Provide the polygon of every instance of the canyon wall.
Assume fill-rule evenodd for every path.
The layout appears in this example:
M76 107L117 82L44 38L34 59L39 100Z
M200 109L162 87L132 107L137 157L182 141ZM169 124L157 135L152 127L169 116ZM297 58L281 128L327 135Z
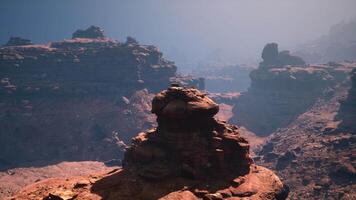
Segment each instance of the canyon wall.
M29 40L18 38L11 38L7 44L0 48L0 159L0 168L6 168L38 161L83 160L102 160L121 159L124 142L128 142L134 134L152 126L155 122L154 117L150 112L150 104L153 94L173 82L199 87L204 85L204 80L186 76L175 77L177 67L173 62L165 59L157 47L150 45L141 45L135 39L128 37L126 42L121 42L105 37L103 32L100 28L93 26L85 30L80 30L75 32L72 39L41 45L32 44Z
M347 63L328 65L330 64L320 65L290 65L295 63L296 58L290 55L290 60L285 59L282 64L278 57L278 48L276 49L275 45L267 44L263 52L264 61L260 65L258 69L254 70L250 73L251 80L251 84L247 92L243 92L235 102L233 111L235 115L230 121L236 124L245 127L258 135L263 136L269 135L278 129L285 127L295 120L297 116L308 110L314 103L318 101L319 97L328 93L339 83L344 81L354 66L354 63Z
M351 132L355 134L356 134L356 69L353 69L350 75L351 82L351 86L348 92L347 98L342 100L341 103L340 108L336 117L336 119L340 120L341 122L339 126L338 127L338 131L343 132Z
M355 191L356 169L355 157L356 141L356 128L355 79L355 68L351 74L351 78L352 84L347 78L342 82L338 83L327 93L322 94L317 101L308 110L301 114L291 123L287 126L276 131L269 137L265 145L260 149L256 151L258 156L253 159L259 164L274 169L290 188L290 199L354 199L356 195ZM355 63L352 67L356 67Z

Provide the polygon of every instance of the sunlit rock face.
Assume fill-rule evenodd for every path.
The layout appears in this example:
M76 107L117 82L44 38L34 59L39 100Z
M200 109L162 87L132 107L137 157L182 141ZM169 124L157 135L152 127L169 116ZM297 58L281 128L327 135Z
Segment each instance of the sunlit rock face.
M239 133L239 128L213 118L219 109L218 105L199 90L175 85L157 94L152 100L152 111L157 117L158 126L146 132L139 133L133 140L131 147L127 149L123 163L123 169L106 173L100 173L85 177L63 178L46 180L27 187L13 197L17 199L42 198L64 198L62 197L81 199L144 199L151 200L160 199L164 200L207 199L235 199L246 198L263 200L276 199L285 199L288 194L288 189L273 172L267 169L253 164L249 154L249 144ZM61 188L65 188L64 192Z
M100 28L91 26L86 30L76 31L73 35L74 39L70 39L45 45L33 45L18 39L11 39L11 45L0 47L0 152L1 167L7 168L13 166L21 165L26 162L57 160L101 160L120 159L122 155L122 141L129 142L133 135L152 126L155 122L154 116L150 114L152 94L168 86L172 81L186 85L203 85L204 80L200 81L193 77L182 77L178 80L174 79L177 68L173 62L165 59L157 47L150 45L143 45L129 37L125 43L110 39L104 36Z

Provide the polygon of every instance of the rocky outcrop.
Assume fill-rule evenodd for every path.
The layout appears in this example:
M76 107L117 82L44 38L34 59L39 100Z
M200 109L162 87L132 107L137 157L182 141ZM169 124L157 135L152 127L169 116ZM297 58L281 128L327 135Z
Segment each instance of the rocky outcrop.
M349 73L355 65L351 63L343 63L337 66L322 65L306 66L279 66L269 65L266 67L267 63L262 62L259 68L250 73L251 81L251 85L247 92L243 92L235 102L235 106L233 111L235 115L231 120L232 123L245 127L258 135L263 136L269 135L279 128L286 127L291 123L301 114L307 111L314 103L318 101L319 97L330 92L334 86L341 82L345 81ZM266 45L263 57L269 62L276 53L265 53L277 46L275 45Z
M269 67L274 66L274 67L278 66L295 65L305 65L305 61L301 58L297 56L290 55L290 51L283 51L279 52L277 43L269 43L268 45L267 43L262 52L262 54L263 62L260 63L260 67Z
M260 165L275 169L278 174L290 188L289 199L354 199L356 195L355 191L356 171L355 159L356 139L354 129L351 127L356 127L355 115L350 113L355 110L355 104L344 100L349 99L348 84L342 83L336 85L333 90L321 96L318 101L314 104L304 113L300 115L290 124L287 127L279 129L270 136L266 144L257 153L258 156L253 159ZM349 109L349 115L339 111L346 108Z
M81 29L74 32L72 36L73 39L78 38L93 38L91 39L98 38L104 38L104 32L100 27L94 26L90 26L90 27L84 30L81 30Z
M174 63L163 58L161 53L157 47L137 44L123 44L117 41L106 38L97 38L93 39L85 38L76 38L59 42L53 42L49 45L14 46L0 49L1 55L0 64L1 78L10 83L11 87L7 85L7 89L2 87L0 93L8 93L16 90L16 94L31 95L41 95L41 93L53 93L59 95L75 95L82 96L88 94L100 94L120 92L124 90L129 91L146 88L150 90L157 91L170 83L169 78L174 77L177 68Z
M125 154L123 169L113 172L84 177L77 177L69 179L51 179L40 182L26 188L18 193L14 198L18 199L41 198L51 198L102 199L163 199L167 200L180 199L238 199L242 198L259 199L286 199L288 192L277 176L267 169L253 164L249 154L249 143L240 136L238 128L213 118L219 109L218 105L198 90L175 86L173 86L155 95L152 104L152 112L157 115L158 127L147 132L141 133L133 139L133 144Z
M32 45L32 44L31 40L26 39L19 37L11 37L8 42L4 45L5 47L12 46L19 46Z
M47 45L28 45L0 47L0 118L0 168L7 168L30 163L41 161L58 162L62 160L99 160L122 159L122 142L129 142L133 135L152 126L155 122L154 117L150 114L152 93L160 90L170 84L177 68L173 62L165 59L156 46L138 44L131 39L124 43L104 37L101 30L96 27L91 27L84 31L78 31L74 34L75 38L58 42L53 42ZM196 78L190 77L186 85L199 83Z
M205 88L205 79L201 77L199 78L197 78L193 76L189 75L179 75L179 74L174 77L170 78L170 82L173 84L177 84L181 86L189 87L193 86L198 89L200 90L204 90Z
M126 153L123 167L132 170L136 168L141 172L143 171L142 176L150 178L162 178L166 176L173 175L185 174L192 177L204 177L208 174L211 176L225 174L229 174L233 171L239 175L247 173L250 165L252 161L248 155L249 147L247 141L238 136L238 132L236 127L215 120L213 117L218 111L220 107L203 94L194 89L187 89L179 87L172 87L155 96L152 105L152 112L157 115L158 128L147 133L141 134L134 139L133 145ZM171 155L175 155L172 161Z

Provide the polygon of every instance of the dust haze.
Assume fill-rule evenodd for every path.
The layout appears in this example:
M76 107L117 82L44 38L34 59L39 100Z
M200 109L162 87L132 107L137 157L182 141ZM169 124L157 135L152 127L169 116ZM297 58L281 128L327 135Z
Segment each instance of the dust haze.
M73 31L79 27L84 28L93 24L102 27L110 37L124 39L129 35L135 37L138 41L155 45L161 49L169 59L175 60L181 70L188 70L196 65L214 60L228 64L244 63L255 64L259 62L258 58L262 47L268 42L278 42L281 48L292 49L296 46L319 37L328 33L331 26L344 21L349 21L355 18L356 0L346 0L339 1L331 0L272 0L268 1L250 0L226 0L222 1L210 0L196 0L192 1L186 0L175 1L157 0L133 0L127 1L107 0L103 1L83 0L46 1L42 0L26 1L1 1L0 12L0 43L5 43L10 36L24 36L37 43L41 43L68 38Z

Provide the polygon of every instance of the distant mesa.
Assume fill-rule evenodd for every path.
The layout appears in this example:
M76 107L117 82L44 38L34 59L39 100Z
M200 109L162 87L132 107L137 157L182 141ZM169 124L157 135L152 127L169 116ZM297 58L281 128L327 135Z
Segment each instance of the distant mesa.
M30 41L32 40L22 38L20 37L10 37L10 39L8 41L4 46L20 46L31 45L34 44Z
M152 126L155 122L154 117L150 112L150 102L153 95L174 82L178 83L183 86L192 86L203 89L205 80L190 76L176 76L177 66L171 61L165 58L156 46L140 44L134 39L129 37L127 41L128 45L109 38L96 39L88 38L65 39L65 40L27 46L21 46L25 43L18 39L12 39L11 45L21 45L0 48L0 114L0 131L0 144L1 160L11 163L11 166L21 166L26 162L31 162L47 160L97 160L104 161L122 158L122 148L115 142L130 142L133 135ZM93 34L103 31L99 28L91 27L85 31L87 37L102 37L104 34ZM41 123L45 119L50 121L45 126ZM89 145L78 145L78 140ZM74 148L56 148L63 145ZM37 145L36 141L41 141L41 145ZM50 116L46 115L47 111L51 112ZM57 123L69 124L62 126ZM21 104L14 104L20 100Z
M304 60L300 57L291 55L289 51L283 51L279 52L277 43L270 43L266 44L262 52L263 63L262 61L259 66L277 66L296 65L304 65L306 64Z
M85 38L96 39L105 38L104 32L100 27L96 26L90 26L90 27L84 30L80 29L76 31L72 34L72 37L73 39L78 38Z
M128 36L125 43L127 45L132 44L136 45L139 44L137 40L134 38L130 36Z

